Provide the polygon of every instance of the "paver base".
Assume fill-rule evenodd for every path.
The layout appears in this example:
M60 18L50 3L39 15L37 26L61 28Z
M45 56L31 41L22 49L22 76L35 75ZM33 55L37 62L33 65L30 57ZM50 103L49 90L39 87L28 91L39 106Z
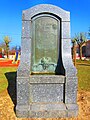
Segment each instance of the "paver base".
M24 118L60 118L73 117L77 116L78 112L78 105L76 104L72 104L56 103L33 103L30 105L25 105L27 106L23 105L18 106L20 105L18 105L16 108L16 113L17 117Z

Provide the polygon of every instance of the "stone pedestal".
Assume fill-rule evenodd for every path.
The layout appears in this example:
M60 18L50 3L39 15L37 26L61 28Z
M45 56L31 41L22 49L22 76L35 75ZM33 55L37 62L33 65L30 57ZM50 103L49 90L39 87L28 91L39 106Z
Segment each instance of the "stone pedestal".
M76 101L77 99L77 84L76 69L73 64L71 55L70 36L70 13L58 7L51 5L46 4L42 4L33 7L27 10L23 11L23 15L22 19L23 23L22 30L22 36L21 55L21 59L19 67L17 73L17 100L16 113L17 117L30 118L59 118L72 117L77 116L78 112L78 106ZM45 24L46 24L40 33L41 26L41 24L44 24L43 19L44 18L46 19ZM47 21L47 17L48 19L50 18L52 22L51 23ZM39 32L35 33L38 29L37 26L38 24L39 26ZM39 39L40 37L40 43L42 44L36 43ZM49 32L48 34L46 33L50 31L50 40L49 37ZM42 54L43 50L46 50L46 52ZM46 40L47 41L48 40L47 44L45 42L41 43ZM50 45L49 51L47 45ZM44 28L44 32L47 31L44 35L43 30ZM52 59L54 58L51 56L56 56L56 58ZM41 38L43 34L44 38L41 39ZM44 43L46 48L43 48ZM35 35L38 37L33 37ZM54 47L56 44L58 46ZM40 55L40 50L42 50ZM54 50L56 52L51 52ZM40 26L38 23L39 22L40 22ZM55 37L56 42L54 40ZM55 42L54 45L53 44L53 42ZM55 20L55 25L54 23ZM40 56L40 61L39 59Z
M65 118L74 117L78 115L78 105L76 104L69 104L65 105L64 103L58 103L52 104L54 103L48 104L50 103L43 104L45 103L40 104L42 103L38 104L34 103L32 105L28 106L20 105L22 106L17 106L17 117L30 118Z
M67 97L65 92L66 78L64 76L48 75L32 75L34 76L30 76L28 82L28 88L25 89L25 85L23 84L26 79L22 78L23 80L20 79L20 83L21 81L20 85L19 83L20 87L19 89L22 93L22 95L21 95L21 92L19 95L23 97L19 99L23 100L22 101L22 102L21 105L17 105L17 109L16 107L17 112L17 116L20 117L40 118L61 118L77 116L78 112L78 108L77 104L74 103L70 104L65 104L65 98L68 98L69 95ZM75 102L76 97L74 98L73 94L72 97L71 101L73 100ZM24 100L22 98L27 98L25 102ZM70 93L68 93L71 95L71 92L69 91ZM28 104L26 106L25 103ZM23 86L24 88L24 89L22 88ZM73 93L75 91L74 89ZM18 101L20 103L21 101ZM27 103L26 102L28 101L28 103ZM28 96L27 94L28 92ZM27 82L26 83L27 85Z

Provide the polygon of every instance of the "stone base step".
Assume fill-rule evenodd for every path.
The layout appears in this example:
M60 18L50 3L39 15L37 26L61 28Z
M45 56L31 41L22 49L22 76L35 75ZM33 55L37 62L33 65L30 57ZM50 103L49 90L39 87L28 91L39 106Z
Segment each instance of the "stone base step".
M24 106L26 105L20 105L19 107L19 104L16 108L16 113L17 117L24 118L60 118L73 117L77 116L78 112L78 105L76 104L72 104L56 103L39 103L41 104L37 103L33 103L29 105Z

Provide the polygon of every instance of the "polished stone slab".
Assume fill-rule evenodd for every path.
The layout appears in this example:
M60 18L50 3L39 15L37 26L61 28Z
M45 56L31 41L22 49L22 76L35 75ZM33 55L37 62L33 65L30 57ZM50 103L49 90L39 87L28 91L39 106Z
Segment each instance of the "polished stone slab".
M17 117L26 118L58 118L73 117L78 115L77 94L77 86L78 80L76 75L77 71L73 64L72 60L71 51L70 25L70 12L62 9L59 7L49 4L40 4L28 9L23 11L22 16L22 34L21 51L21 55L20 64L17 71L17 100L16 113Z

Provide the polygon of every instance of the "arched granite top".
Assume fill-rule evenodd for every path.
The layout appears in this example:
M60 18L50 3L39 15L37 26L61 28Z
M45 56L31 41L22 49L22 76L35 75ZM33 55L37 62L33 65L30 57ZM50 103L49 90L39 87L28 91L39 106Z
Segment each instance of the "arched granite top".
M51 13L52 13L60 17L61 19L62 17L62 21L70 21L70 12L69 12L65 10L63 10L63 9L53 5L49 4L40 4L38 5L37 5L28 9L23 11L23 20L31 20L32 17L37 14L44 13L48 13L46 12Z

